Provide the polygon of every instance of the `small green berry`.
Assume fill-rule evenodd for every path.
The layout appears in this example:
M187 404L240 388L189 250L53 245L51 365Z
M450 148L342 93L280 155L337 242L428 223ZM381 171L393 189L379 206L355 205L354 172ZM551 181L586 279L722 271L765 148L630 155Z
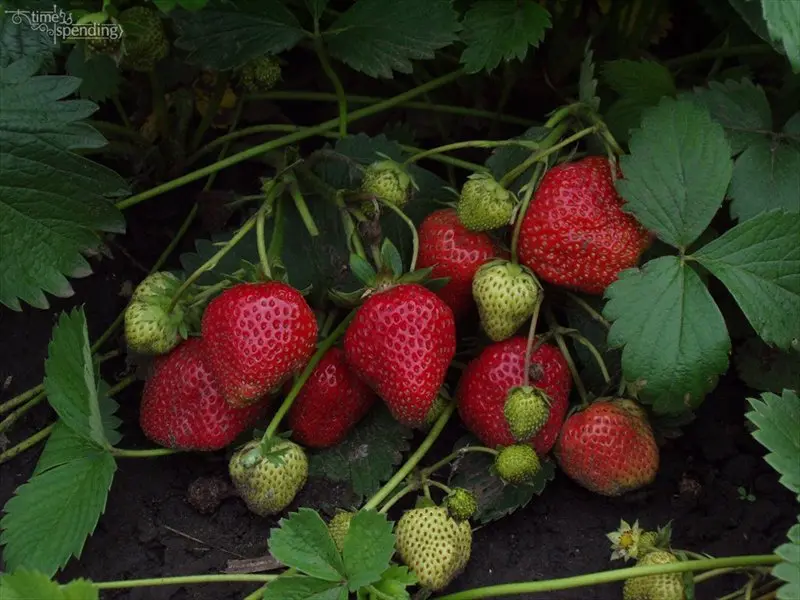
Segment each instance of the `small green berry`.
M277 59L272 56L265 56L252 59L243 65L239 74L239 79L240 83L245 90L249 92L266 92L273 88L281 79L281 68Z
M517 442L523 442L528 441L536 435L546 424L550 415L550 399L541 389L530 386L522 386L509 389L504 407L504 414L509 426L512 435Z
M124 31L123 40L124 54L120 65L124 68L142 72L149 72L153 70L157 62L166 57L169 52L169 44L163 23L158 11L146 7L136 6L121 12L118 19Z
M464 521L469 519L474 515L478 508L477 501L473 493L463 488L454 488L451 493L445 500L445 504L451 517L457 521Z
M360 190L362 193L369 194L401 208L408 202L413 188L413 181L403 166L393 160L384 160L370 164L365 170ZM368 206L372 208L371 202L366 202L364 207L366 211Z
M504 448L499 452L495 460L495 469L503 481L510 484L519 484L527 482L533 479L539 472L541 468L541 464L538 456L531 446L524 444L515 444Z
M330 521L328 524L328 528L335 545L338 551L342 553L344 540L349 530L350 524L356 513L351 512L341 511L336 514Z
M541 287L532 272L526 267L503 260L497 260L483 265L475 274L472 285L473 296L478 307L481 322L486 333L494 341L501 341L510 337L534 314L537 305L541 300Z
M483 231L500 228L510 223L516 202L514 195L503 187L488 174L472 174L462 188L457 208L459 218L465 227L473 231Z

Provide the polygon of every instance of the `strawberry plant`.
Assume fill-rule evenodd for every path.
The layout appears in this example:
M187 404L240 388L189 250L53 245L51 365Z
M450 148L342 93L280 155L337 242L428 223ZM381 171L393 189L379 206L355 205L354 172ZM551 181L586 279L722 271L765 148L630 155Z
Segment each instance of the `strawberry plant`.
M306 0L80 0L47 4L31 0L0 6L0 309L9 329L2 356L13 365L0 393L2 487L0 598L100 598L113 589L198 585L220 599L217 584L250 584L225 598L403 600L426 597L460 600L534 594L620 582L612 596L632 600L689 600L722 579L728 599L798 598L800 537L794 498L800 499L800 402L797 398L800 316L800 4L765 0L701 1L688 12L681 2L558 0ZM84 568L104 535L124 528L117 502L160 506L174 496L163 488L151 502L142 490L193 473L188 499L209 525L222 504L239 507L218 522L235 536L256 530L268 555L255 558L246 543L225 551L249 563L238 572L182 562L176 574L123 567L117 580ZM528 564L511 583L475 566L477 555L487 563L541 535L550 493L564 510L591 502L568 517L584 552L611 542L611 558L636 561L618 570L601 563L581 574ZM709 520L719 509L757 515L763 497L792 507L764 520L763 534L789 515L788 541L715 558L698 535L688 551L681 502L706 503ZM47 324L43 382L22 390L39 356L22 333L30 324ZM604 540L581 525L596 510L622 524ZM769 486L775 473L756 476L754 438L792 498ZM722 473L730 489L705 493L717 477L702 475L729 443ZM666 523L665 497L676 523L648 529L625 513L640 506L649 524ZM155 539L143 517L130 534L145 547ZM546 555L565 565L583 550L558 552L537 541ZM205 541L169 526L169 530L199 545Z

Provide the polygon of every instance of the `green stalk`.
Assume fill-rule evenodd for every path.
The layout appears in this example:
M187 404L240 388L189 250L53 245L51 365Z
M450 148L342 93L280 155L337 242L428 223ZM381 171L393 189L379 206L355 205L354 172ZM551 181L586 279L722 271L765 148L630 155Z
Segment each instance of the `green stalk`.
M290 185L290 192L299 214L308 232L311 237L318 237L320 233L314 219L309 210L305 200L302 194L296 179L292 178Z
M518 247L522 224L525 215L527 211L540 178L545 168L545 164L541 162L536 165L530 180L527 184L521 204L517 213L512 235L511 250L511 256L513 264L518 264Z
M18 408L12 412L4 419L0 423L0 433L7 431L12 425L31 409L37 405L46 398L46 393L42 391Z
M228 134L234 133L240 120L244 105L244 101L241 97L237 103L231 123ZM204 186L203 191L207 191L210 190L218 174L219 173L215 172L210 174ZM230 142L225 142L216 159L221 161L227 154L230 147Z
M470 452L477 452L489 454L496 457L499 451L481 446L468 446L453 452L432 465L421 470L421 476L424 478L428 478L432 474L441 468L460 458L464 455Z
M540 310L542 302L541 294L536 304L529 328L529 331L526 346L526 350L524 362L524 381L523 385L526 387L529 386L530 380L530 372L531 358L535 341L535 334Z
M146 146L150 144L144 137L135 130L113 123L102 121L92 120L87 123L95 129L104 135L109 134L117 135L128 138L137 145L142 146Z
M171 455L182 452L182 450L167 448L157 448L137 450L115 448L111 448L110 451L113 456L117 458L153 458Z
M611 378L604 360L598 349L584 336L577 332L569 332L565 334L568 335L587 348L593 356L597 364L601 371L601 373L606 384L610 383Z
M376 509L411 472L430 449L443 430L455 410L455 403L450 403L443 411L434 424L426 437L417 449L409 457L406 462L394 475L361 509L368 510Z
M419 240L417 231L415 225L407 215L400 208L389 202L381 201L381 204L394 212L398 217L404 221L410 232L412 237L412 256L409 269L410 272L415 269L419 251Z
M401 102L398 106L411 109L488 119L528 127L535 125L535 121L509 115L498 116L495 111L490 111L460 106L414 101ZM245 99L250 100L260 99L317 102L338 102L337 94L312 92L278 91L271 91L262 93L250 94ZM387 98L359 95L347 95L346 100L351 104L376 104L384 102Z
M283 246L284 236L283 197L278 197L274 203L273 212L273 228L267 253L270 263L273 264L280 259Z
M49 436L55 426L54 422L38 432L24 440L15 446L0 454L0 464L2 464L34 446Z
M257 239L257 247L260 264L263 274L267 279L271 279L271 273L269 260L266 247L265 236L265 227L266 213L269 201L265 200L262 204L257 213L256 227Z
M428 486L432 486L437 488L441 490L448 495L452 493L452 489L446 485L440 482L433 480L427 480L426 483Z
M751 55L770 54L776 52L773 48L766 44L754 44L747 45L727 47L705 50L664 61L663 65L670 69L676 69L695 62L699 62L707 60L713 60L717 58L736 57Z
M337 101L339 114L338 118L339 128L339 135L343 137L347 135L347 98L343 87L341 81L330 63L319 28L319 23L316 19L313 41L314 48L324 73L331 82L334 88Z
M125 209L149 199L175 189L211 174L239 163L285 146L314 136L336 127L339 121L337 118L256 146L228 157L224 159L138 194L129 197L115 204L120 209ZM355 111L349 115L349 123L381 112L402 103L428 91L447 84L455 80L463 74L463 70L460 69L438 78L379 103Z
M491 598L547 592L591 586L625 580L630 578L651 575L705 571L718 568L772 565L781 562L781 558L775 555L756 555L752 556L740 556L673 563L663 565L639 566L556 579L504 584L484 587L440 596L437 600L481 600L485 598Z
M422 151L408 158L404 163L408 165L423 159L455 150L467 148L492 148L508 146L514 146L521 147L533 150L537 150L541 147L539 143L527 140L502 140L498 141L484 140L469 140L467 141L457 142Z
M568 292L566 294L568 298L577 304L593 319L603 325L606 329L610 329L610 323L603 316L584 300L574 293Z
M44 384L40 384L12 398L0 405L0 415L24 403L44 390Z
M325 354L345 332L347 327L352 319L355 315L355 311L351 311L330 335L318 344L316 351L305 368L295 382L290 391L273 417L263 437L264 440L272 438L276 433L281 421L288 411L303 386L310 376L316 366Z
M149 72L151 87L152 100L154 113L156 117L157 128L162 138L165 139L168 137L168 113L165 99L164 97L165 93L162 82L154 69Z
M227 89L230 76L229 72L217 73L217 78L206 110L202 117L197 129L196 129L189 146L190 150L195 150L200 144L204 135L210 126L218 111Z
M197 575L142 579L100 582L93 582L93 586L99 590L108 590L175 585L226 583L245 583L252 582L263 583L275 580L279 575L255 574L207 574L203 575Z
M408 494L418 489L418 484L412 483L405 486L393 496L380 508L379 513L385 514L400 500Z
M559 326L552 312L548 307L546 314L547 320L556 342L567 364L580 397L582 406L588 406L588 399L587 392L569 351L564 341L563 336L559 331Z

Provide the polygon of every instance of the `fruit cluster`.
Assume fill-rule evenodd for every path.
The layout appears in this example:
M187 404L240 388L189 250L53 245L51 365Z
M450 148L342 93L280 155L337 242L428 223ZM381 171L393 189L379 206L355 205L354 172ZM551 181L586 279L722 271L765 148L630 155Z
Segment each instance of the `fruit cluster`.
M186 450L217 450L231 445L269 409L278 394L286 397L262 438L244 443L228 463L232 482L251 511L263 516L283 512L305 483L309 471L305 448L327 448L340 443L380 398L396 421L414 429L427 429L453 401L463 422L494 457L494 471L506 485L520 485L534 480L551 450L565 473L588 490L613 497L652 482L658 467L658 449L644 410L631 399L601 398L568 417L573 380L569 359L549 335L536 335L536 320L545 292L540 280L591 294L602 293L623 269L634 266L651 237L622 207L607 159L592 157L554 167L544 176L526 211L519 211L516 197L488 175L473 175L465 184L457 207L435 210L419 225L418 271L404 274L379 263L377 273L362 257L358 272L367 285L357 308L321 342L315 313L300 292L280 280L239 283L223 291L204 307L174 275L158 273L141 282L126 313L126 332L130 349L157 356L143 394L139 421L146 435L159 445ZM445 587L466 565L473 537L469 521L478 508L476 498L467 490L440 485L449 492L440 506L430 501L404 513L395 529L398 555L416 574L422 586L435 590ZM364 214L387 205L398 211L413 197L414 183L404 166L384 159L368 167L355 198ZM476 313L489 343L465 365L452 400L445 384L457 350L457 331ZM519 262L505 250L495 230L510 224L519 212ZM339 513L330 523L331 536L341 544L353 513ZM290 436L276 433L285 413L291 430ZM434 292L426 286L428 278L448 280ZM183 340L196 321L200 335ZM398 255L392 244L380 257ZM517 334L530 321L529 337ZM333 345L342 334L341 348Z

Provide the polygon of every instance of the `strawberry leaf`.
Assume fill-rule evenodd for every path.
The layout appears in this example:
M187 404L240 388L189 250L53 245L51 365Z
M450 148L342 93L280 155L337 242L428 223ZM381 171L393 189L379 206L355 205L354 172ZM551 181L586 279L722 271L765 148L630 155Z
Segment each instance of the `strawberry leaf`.
M82 309L76 309L69 313L62 313L54 330L48 350L48 356L45 366L45 379L44 383L49 402L64 423L77 434L99 446L108 446L100 408L96 377L89 342L85 316Z
M795 392L785 389L781 396L768 392L761 394L761 398L749 398L748 401L752 410L745 415L757 428L751 435L769 451L764 460L779 473L781 483L795 494L800 494L800 429L796 426L800 421L800 400Z
M784 352L770 347L756 336L752 336L738 347L735 356L735 362L740 379L749 387L761 391L770 391L779 394L784 388L800 390L800 371L797 367L800 362L800 350L791 350Z
M40 66L41 58L23 58L0 71L0 216L3 226L0 230L0 303L20 311L20 300L41 308L48 308L44 291L63 298L74 293L65 276L82 277L92 272L90 266L80 253L101 246L97 231L124 232L124 221L120 213L106 197L124 194L128 186L116 173L77 154L72 150L103 147L106 143L104 137L81 121L97 110L97 106L85 100L61 101L79 87L80 79L64 76L32 76Z
M373 77L392 78L393 72L411 73L413 69L411 59L433 59L435 51L456 41L459 26L456 13L448 0L364 0L359 0L338 17L324 35L330 54L354 69Z
M50 577L73 556L80 557L86 538L94 531L100 516L104 512L108 493L116 470L115 460L107 450L95 447L80 457L46 470L40 470L26 483L19 487L4 508L5 515L0 522L0 544L5 546L3 557L7 568L12 571L22 567L37 569Z
M542 6L533 1L517 2L508 2L504 0L483 0L474 4L467 12L463 21L464 29L461 36L466 46L461 56L461 61L467 73L476 73L483 70L490 72L500 64L501 60L508 62L515 59L521 61L525 59L530 46L538 47L551 24L550 13Z
M25 57L39 57L41 62L52 62L52 54L55 47L51 38L45 28L38 29L22 24L15 24L12 13L8 9L0 14L0 68L4 68L11 64Z
M101 102L117 94L122 79L118 66L110 56L102 54L97 54L86 58L84 45L76 43L66 62L66 70L70 75L82 79L78 92L81 98L85 98L97 102Z
M187 61L208 68L227 70L239 67L252 58L279 53L293 47L304 38L305 34L298 20L283 3L277 0L238 0L235 4L217 0L213 0L201 11L176 10L173 14L173 23L179 35L174 45L188 52Z
M687 100L663 99L659 105L645 112L641 128L632 134L629 153L621 158L623 177L616 181L617 189L625 200L625 210L634 214L643 225L656 233L661 240L679 249L686 249L706 229L722 203L731 178L732 168L730 148L721 126L713 121L706 110Z
M363 420L358 424L344 441L336 446L310 455L309 475L319 477L323 477L338 482L349 482L358 501L376 492L382 483L388 480L394 472L394 467L400 463L404 453L409 447L409 441L412 436L412 431L396 422L384 406L378 406Z
M783 0L761 0L763 15L770 37L776 42L781 44L790 62L795 73L800 73L800 2L787 2Z
M504 517L526 506L537 495L541 494L548 482L554 478L555 470L553 463L547 459L542 460L542 466L534 481L520 485L506 485L493 471L494 458L486 453L469 452L455 462L448 483L451 487L460 487L468 490L475 495L479 507L472 519L482 524L486 524ZM478 440L469 434L456 442L455 447L457 449L471 445L479 445Z
M99 596L99 591L89 580L83 579L74 580L62 585L53 581L46 575L38 571L21 569L11 573L0 574L0 597L4 600L26 600L31 599L66 600L97 600Z
M379 598L383 600L410 600L411 596L405 588L415 585L418 581L415 575L406 566L392 565L382 574L380 581L367 588L358 591L358 600L375 600ZM375 589L380 594L373 594L371 589Z
M328 4L328 0L305 0L305 3L311 15L315 21L319 20L324 12Z
M595 75L595 64L590 40L586 46L584 59L581 64L579 79L579 100L596 111L600 109L600 99L597 95L597 89L598 81Z
M792 348L797 349L800 341L800 247L797 242L800 237L800 214L772 211L739 224L697 251L693 257L725 284L755 330L764 341L786 350Z
M395 537L392 531L393 525L384 515L375 511L360 511L353 516L343 543L342 554L349 588L352 593L360 588L379 581L388 567L395 550Z
M347 587L338 583L309 577L293 575L283 575L269 584L264 593L263 600L347 600Z
M793 600L800 597L800 522L790 529L788 533L789 542L778 547L775 552L784 561L774 567L772 571L772 575L787 583L777 591L777 598L780 600Z
M696 272L677 257L669 256L652 260L639 269L626 269L606 291L607 303L602 314L613 323L608 335L609 345L623 348L622 365L624 377L639 391L640 400L653 405L655 413L676 413L695 408L701 403L706 393L715 387L718 376L727 369L731 343L722 314Z
M752 218L763 212L774 209L784 209L791 212L800 212L800 145L772 140L765 136L752 144L736 159L729 192L732 199L730 210L732 217L742 221Z
M269 548L271 555L285 565L315 578L331 582L340 582L346 574L344 564L325 523L316 511L302 507L298 512L292 513L286 518L281 519L278 527L272 530L269 540Z

